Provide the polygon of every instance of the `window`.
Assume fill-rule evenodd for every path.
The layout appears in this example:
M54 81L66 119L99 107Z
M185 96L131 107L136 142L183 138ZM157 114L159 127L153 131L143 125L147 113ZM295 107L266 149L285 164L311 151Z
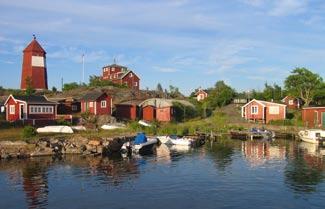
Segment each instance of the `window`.
M269 109L269 114L277 114L275 115L279 114L279 106L270 106Z
M31 107L30 110L31 113L34 113L34 107Z
M93 107L93 102L89 102L89 107Z
M30 106L29 107L29 113L32 114L52 114L53 112L53 107L49 106L40 106L32 105Z
M10 105L9 108L9 113L11 114L15 114L15 105Z
M133 77L133 74L131 72L129 77Z
M78 110L77 105L73 105L71 106L72 110L73 111L77 111Z
M257 114L258 114L258 106L257 105L253 105L252 107L251 105L251 114L254 114L252 115Z
M104 101L101 101L101 108L106 108L106 100L102 100Z
M288 104L291 105L295 104L294 103L294 101L293 100L289 100Z
M138 86L138 82L134 82L134 86Z
M116 71L115 70L114 66L113 68L112 66L112 72Z

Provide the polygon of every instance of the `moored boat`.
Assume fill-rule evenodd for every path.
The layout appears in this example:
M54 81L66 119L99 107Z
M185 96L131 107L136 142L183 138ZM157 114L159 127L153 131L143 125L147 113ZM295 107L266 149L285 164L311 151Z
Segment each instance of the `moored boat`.
M147 138L145 134L143 133L139 133L136 137L134 142L128 142L124 143L121 149L121 151L125 153L125 152L130 153L143 154L152 152L154 148L158 141L157 138Z
M193 145L194 140L191 138L183 137L179 137L176 135L170 135L166 136L159 136L157 137L161 143L166 144L178 145L183 146L189 146Z
M120 123L114 123L110 124L105 124L101 126L101 129L106 130L108 130L121 129L126 127L124 124Z
M303 130L298 132L298 135L302 141L303 141L316 144L323 144L323 143L325 140L325 131L320 129L309 129L307 130Z

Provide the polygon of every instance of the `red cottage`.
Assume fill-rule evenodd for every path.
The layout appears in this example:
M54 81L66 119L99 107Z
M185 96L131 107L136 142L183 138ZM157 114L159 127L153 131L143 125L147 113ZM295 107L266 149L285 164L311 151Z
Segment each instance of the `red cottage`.
M37 41L35 35L34 38L30 43L23 51L23 61L22 68L21 85L21 89L25 90L29 84L26 82L29 78L31 87L37 90L41 90L48 89L47 77L46 58L46 53L45 51Z
M200 89L196 92L195 96L196 94L197 101L201 101L207 98L208 96L207 92L203 91L205 90Z
M299 109L301 105L301 100L298 98L296 98L291 96L287 96L281 100L289 109Z
M81 109L81 105L80 101L76 100L77 99L70 97L66 97L68 98L47 98L51 101L56 102L58 103L57 108L57 114L62 115L71 114L80 113Z
M139 105L142 101L134 100L130 101L128 101L120 103L115 105L116 106L116 110L115 115L116 113L116 118L120 119L133 120L137 120L135 119L139 118L139 114L140 110Z
M272 102L268 102L254 99L252 100L242 107L242 115L246 120L261 121L264 123L268 123L273 120L282 120L286 119L286 105Z
M88 111L92 114L97 115L111 115L112 111L112 99L110 96L103 92L94 91L88 93L81 98L81 112L83 113Z
M311 128L325 128L325 107L306 107L302 109L302 119L305 126Z
M57 115L56 111L57 103L49 101L45 96L16 96L10 95L7 99L5 103L6 110L6 120L11 122L19 120L30 121L34 124L39 120L47 121L51 120L51 121L55 120Z
M127 86L132 89L139 90L140 88L140 80L138 76L131 70L130 71L127 67L118 65L116 64L112 64L114 65L110 65L103 67L103 74L102 79L111 81L114 83L122 85L124 84Z
M169 122L173 120L175 115L176 111L174 107L174 103L179 103L183 105L184 106L186 106L194 108L194 105L189 102L184 100L169 99L155 98L151 98L153 99L148 99L144 101L139 105L142 109L142 119L147 121L151 121L156 120L162 122Z

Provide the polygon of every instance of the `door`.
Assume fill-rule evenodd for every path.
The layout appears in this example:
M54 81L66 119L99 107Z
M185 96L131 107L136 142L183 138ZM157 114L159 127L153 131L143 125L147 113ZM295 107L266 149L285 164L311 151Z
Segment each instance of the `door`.
M24 119L24 107L21 103L20 106L20 119Z
M322 127L325 128L325 112L322 112Z

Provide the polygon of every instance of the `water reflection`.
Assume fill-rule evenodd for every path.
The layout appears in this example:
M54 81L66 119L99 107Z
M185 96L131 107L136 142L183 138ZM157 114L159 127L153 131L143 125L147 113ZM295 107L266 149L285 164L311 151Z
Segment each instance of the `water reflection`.
M240 141L224 139L214 143L208 143L203 147L196 149L184 146L170 146L162 145L158 146L155 155L143 156L122 157L118 155L110 157L93 157L69 156L64 157L60 160L46 157L22 160L0 161L0 192L1 201L11 196L1 196L7 190L2 188L13 188L12 194L23 193L24 202L28 208L50 208L59 192L84 190L81 193L67 194L67 196L81 200L77 207L94 200L91 204L96 208L96 201L114 203L116 207L111 208L125 208L124 201L130 199L129 204L134 203L137 199L156 194L151 203L154 204L164 198L168 200L164 204L175 202L171 205L179 206L179 198L184 198L184 192L188 193L189 200L202 194L202 200L213 202L228 201L233 203L233 195L240 196L237 208L241 206L240 200L251 200L253 196L258 196L263 198L253 198L256 202L263 203L263 199L269 197L281 199L285 195L289 196L293 193L301 195L308 194L320 194L319 190L325 191L324 177L325 171L324 157L325 149L312 144L278 140L274 142L264 141ZM283 204L277 208L285 208ZM0 208L8 208L2 206L0 201ZM83 200L88 196L92 198ZM106 192L112 192L108 194L102 194Z
M284 160L286 155L286 148L283 146L275 145L274 143L272 146L270 141L244 141L246 142L242 142L242 151L246 159L252 167L257 167L262 165L271 160Z
M294 156L288 159L287 165L285 169L285 178L286 184L288 184L290 188L297 192L305 192L309 193L311 192L315 192L319 183L323 182L324 178L324 173L325 167L323 154L324 152L324 148L317 146L319 145L302 142L297 146L295 147L295 151L293 152Z

